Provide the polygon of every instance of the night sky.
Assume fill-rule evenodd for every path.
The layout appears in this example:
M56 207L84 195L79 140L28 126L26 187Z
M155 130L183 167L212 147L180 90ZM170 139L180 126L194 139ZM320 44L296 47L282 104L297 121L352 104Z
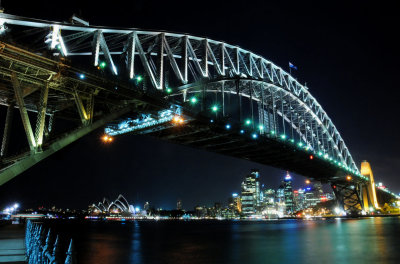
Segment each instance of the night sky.
M287 70L289 60L299 68L294 74L301 83L306 82L311 92L327 112L341 134L358 166L362 160L370 161L377 182L381 181L396 193L400 192L400 183L398 179L400 168L399 112L397 103L400 95L398 77L400 69L400 56L398 35L399 23L397 7L375 1L348 1L341 3L337 1L321 1L314 3L279 1L152 1L107 1L106 5L98 1L34 1L2 0L6 13L50 20L67 21L73 13L79 13L93 25L103 25L182 32L223 41L253 51ZM191 209L197 204L212 205L216 201L225 203L232 192L239 192L242 179L253 167L261 170L261 183L276 189L285 172L250 162L160 141L151 137L129 135L118 137L112 145L104 145L98 140L103 131L99 130L73 144L4 185L0 187L0 207L10 202L19 201L23 207L48 206L86 208L89 203L97 202L105 196L114 199L120 192L133 204L143 205L144 201L149 201L154 207L175 208L177 198L182 200L184 208ZM300 184L304 179L295 175L296 185ZM5 115L0 115L2 126Z

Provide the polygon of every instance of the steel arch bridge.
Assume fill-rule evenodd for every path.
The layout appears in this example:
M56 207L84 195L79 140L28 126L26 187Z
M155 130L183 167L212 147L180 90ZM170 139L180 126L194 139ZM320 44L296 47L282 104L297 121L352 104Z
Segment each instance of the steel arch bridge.
M3 41L0 46L0 71L4 88L0 90L0 103L8 107L1 154L4 165L0 175L0 184L5 182L42 159L94 129L106 125L105 131L108 137L126 133L146 133L176 142L287 169L318 180L331 183L337 196L346 210L368 210L370 204L378 208L372 173L361 173L354 161L342 137L330 118L306 87L281 68L259 55L236 46L202 37L159 31L151 31L90 26L88 22L73 16L70 22L64 23L25 18L3 13L0 17L0 29ZM30 148L30 153L7 158L6 153L10 130L9 125L14 107L19 109ZM61 138L50 135L52 124L56 118L77 118L80 125L68 136ZM28 112L37 112L35 133L30 125ZM80 69L70 67L78 64Z

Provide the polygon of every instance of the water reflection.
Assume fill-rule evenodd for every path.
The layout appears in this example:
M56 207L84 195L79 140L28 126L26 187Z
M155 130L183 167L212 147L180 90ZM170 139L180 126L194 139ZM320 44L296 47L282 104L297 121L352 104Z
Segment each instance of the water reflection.
M142 256L141 239L140 226L138 221L134 221L133 223L132 236L132 251L130 255L130 263L135 263L139 264L142 263Z
M295 220L247 222L243 221L192 221L185 222L179 221L141 221L129 222L124 225L117 223L92 223L78 224L68 232L76 233L78 256L79 263L189 263L193 264L202 263L325 263L396 263L400 256L399 244L400 218L365 218L367 219L348 220L338 219L310 221ZM63 224L58 229L66 228Z

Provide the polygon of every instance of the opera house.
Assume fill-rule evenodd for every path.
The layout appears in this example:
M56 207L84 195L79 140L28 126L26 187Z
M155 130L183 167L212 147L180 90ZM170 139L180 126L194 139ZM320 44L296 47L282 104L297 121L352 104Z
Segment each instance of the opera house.
M103 198L103 201L98 203L97 205L93 204L89 206L89 214L92 215L113 215L130 216L134 214L135 212L134 207L128 203L124 196L120 194L117 199L111 202L106 198Z

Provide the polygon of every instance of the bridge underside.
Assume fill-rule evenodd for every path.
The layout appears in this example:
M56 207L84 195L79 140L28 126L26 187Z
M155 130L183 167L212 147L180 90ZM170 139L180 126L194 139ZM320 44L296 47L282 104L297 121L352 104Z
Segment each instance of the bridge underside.
M345 178L345 174L334 166L330 166L321 160L313 157L312 154L299 151L294 144L291 146L278 141L264 137L260 137L256 140L252 138L250 134L241 134L234 130L234 126L231 130L224 129L217 124L213 125L206 119L197 118L195 120L182 126L171 126L162 130L155 129L154 131L138 131L135 133L146 134L175 143L205 150L250 161L291 171L309 178L321 181L326 183L332 181Z

